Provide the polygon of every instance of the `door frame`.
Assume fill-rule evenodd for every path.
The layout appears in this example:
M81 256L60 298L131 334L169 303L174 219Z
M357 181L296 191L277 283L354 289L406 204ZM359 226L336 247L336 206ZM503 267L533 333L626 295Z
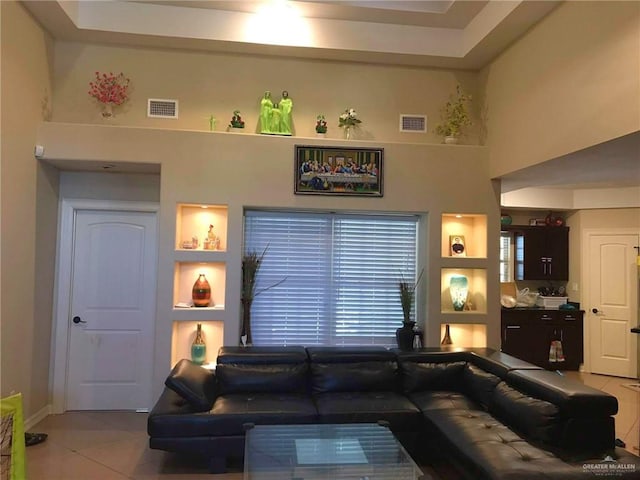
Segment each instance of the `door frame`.
M589 272L591 267L589 255L589 250L590 240L592 236L597 236L636 235L640 237L640 228L587 228L582 231L581 261L580 263L581 305L585 312L584 319L584 355L582 371L591 372L591 353L590 343L592 326L590 308L591 301L590 294L591 285ZM636 321L640 322L638 311L636 309ZM640 297L637 302L640 303Z
M158 218L159 203L149 202L80 199L62 199L59 209L58 242L56 257L56 269L54 289L53 321L51 340L50 369L49 375L52 406L52 413L57 414L64 413L66 406L66 395L68 360L70 341L69 321L71 314L71 305L70 301L72 280L73 243L74 236L76 211L82 210L132 212L143 213L154 213ZM157 225L155 235L158 240L159 233ZM157 282L157 267L156 269L156 284ZM158 253L156 250L156 263ZM153 351L149 354L154 355Z

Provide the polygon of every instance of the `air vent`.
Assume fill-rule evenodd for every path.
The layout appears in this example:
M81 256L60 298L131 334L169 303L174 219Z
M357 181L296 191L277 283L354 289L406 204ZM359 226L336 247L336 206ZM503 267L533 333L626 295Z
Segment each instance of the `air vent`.
M427 115L401 114L400 117L400 125L399 123L400 132L419 133L427 133Z
M148 107L147 116L154 118L167 118L178 119L178 100L162 99L148 99Z

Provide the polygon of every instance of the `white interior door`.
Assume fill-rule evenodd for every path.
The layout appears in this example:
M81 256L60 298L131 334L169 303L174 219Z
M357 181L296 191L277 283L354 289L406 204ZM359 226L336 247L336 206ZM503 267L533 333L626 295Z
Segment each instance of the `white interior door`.
M589 235L589 269L588 273L589 291L586 315L590 329L590 349L591 371L595 373L636 378L637 372L637 335L630 333L630 329L636 325L638 300L637 288L638 282L635 247L638 243L638 235L595 235Z
M157 221L155 213L118 211L76 210L74 226L71 293L69 323L69 342L66 393L66 410L128 410L148 408L151 403L151 388L155 308L157 250Z

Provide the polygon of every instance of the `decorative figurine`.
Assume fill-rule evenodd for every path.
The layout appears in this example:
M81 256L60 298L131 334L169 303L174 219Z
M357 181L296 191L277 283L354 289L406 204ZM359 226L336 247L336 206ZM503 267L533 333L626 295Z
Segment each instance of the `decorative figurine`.
M245 127L245 123L240 115L240 111L238 110L234 110L233 115L231 119L229 127L231 128L242 129Z
M260 103L260 134L285 135L292 135L292 115L293 103L287 91L283 91L281 100L278 104L273 102L270 91L266 91Z
M271 130L271 121L270 123L272 108L273 110L273 102L271 99L271 91L266 91L262 100L261 99L260 114L260 133L265 134L269 134L273 133Z
M209 119L210 129L210 131L214 131L216 127L216 123L217 121L216 119L212 114Z

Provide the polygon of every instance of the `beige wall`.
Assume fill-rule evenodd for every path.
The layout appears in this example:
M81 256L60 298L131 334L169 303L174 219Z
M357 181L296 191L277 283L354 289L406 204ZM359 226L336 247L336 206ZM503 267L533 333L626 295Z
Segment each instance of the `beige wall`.
M14 392L22 392L25 418L36 414L48 405L49 362L51 331L51 320L57 217L57 199L58 181L55 169L39 163L33 156L37 126L42 120L42 101L51 91L49 71L51 40L33 20L21 5L15 2L4 1L0 3L1 19L1 98L2 141L1 226L2 325L1 340L1 397Z
M490 173L492 178L640 130L640 6L639 2L592 2L570 1L562 4L481 72L482 83L486 83L484 113L488 131L488 144L491 150Z
M160 202L160 176L155 174L100 173L92 172L80 172L62 171L60 175L60 198L72 198L127 201L146 202Z
M458 82L471 94L477 94L475 73L420 68L400 67L279 58L90 45L57 41L55 53L55 83L53 119L59 122L100 123L99 108L87 92L95 71L124 72L131 80L131 100L116 109L115 124L177 129L209 130L209 118L212 114L218 119L217 131L225 131L233 111L240 109L248 132L256 133L260 101L265 91L270 89L275 100L280 100L282 90L287 90L294 103L294 128L296 136L315 136L316 115L323 114L328 118L328 138L341 138L342 133L337 126L339 114L349 107L355 108L363 122L359 129L358 138L382 141L425 142L440 143L440 139L433 131L440 118L440 111ZM179 99L179 120L146 118L147 98ZM399 118L400 114L428 114L428 134L399 133ZM477 143L474 127L463 143Z
M120 162L161 163L159 266L154 388L160 389L170 367L172 328L173 321L182 319L172 309L176 238L176 206L179 202L228 205L225 311L210 314L212 319L224 323L224 344L238 344L243 208L250 206L384 212L417 212L425 215L426 225L420 243L428 273L425 283L426 293L421 310L426 325L427 345L438 345L440 340L440 322L447 318L452 322L488 323L488 344L499 348L499 324L497 282L498 210L498 200L492 183L486 176L488 155L485 147L407 144L376 142L352 142L353 146L382 146L385 150L384 196L380 198L293 195L293 162L294 146L301 139L245 134L215 133L46 123L41 125L38 138L49 158L81 163L96 160ZM473 268L486 269L487 287L487 312L454 317L442 315L440 309L440 269L460 267L466 264ZM487 214L487 259L470 259L468 263L441 257L441 214L457 212ZM336 144L330 141L304 139L305 143Z

